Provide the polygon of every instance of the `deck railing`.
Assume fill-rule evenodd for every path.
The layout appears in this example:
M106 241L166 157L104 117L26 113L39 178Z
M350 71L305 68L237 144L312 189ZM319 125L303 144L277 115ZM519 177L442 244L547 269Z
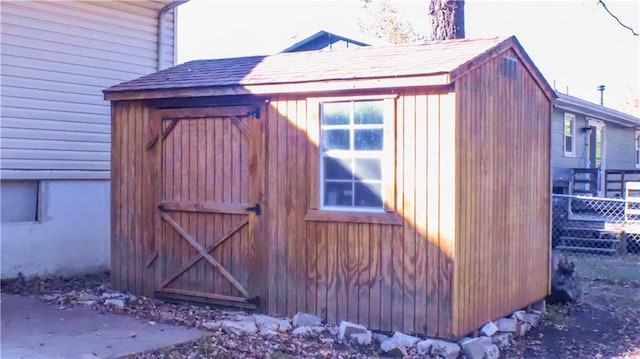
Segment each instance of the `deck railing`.
M571 194L578 195L586 195L597 196L598 192L599 184L599 173L600 173L598 168L572 168L571 185Z
M570 187L570 194L577 195L587 195L597 197L601 188L604 197L611 198L624 198L625 194L626 184L630 182L640 182L640 169L610 169L604 170L603 183L600 176L601 170L597 168L573 168L572 171Z
M617 197L622 197L625 193L625 189L627 184L631 182L640 182L640 169L631 169L623 170L609 169L605 171L604 180L606 185L605 188L605 196L610 198Z

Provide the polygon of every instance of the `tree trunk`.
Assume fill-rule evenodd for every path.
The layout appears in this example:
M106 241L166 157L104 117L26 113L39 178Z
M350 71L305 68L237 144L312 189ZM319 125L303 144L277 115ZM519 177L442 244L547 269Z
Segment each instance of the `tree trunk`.
M431 18L432 38L433 41L441 40L465 38L464 17L464 0L430 0L429 10L429 14Z

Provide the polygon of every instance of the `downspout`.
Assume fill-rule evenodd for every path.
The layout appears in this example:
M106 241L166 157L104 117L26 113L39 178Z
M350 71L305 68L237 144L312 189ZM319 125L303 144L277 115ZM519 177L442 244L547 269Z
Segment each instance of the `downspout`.
M157 69L158 71L162 69L162 64L164 63L163 42L165 30L164 23L164 18L167 13L171 10L189 1L190 0L177 0L163 6L158 12L158 25L157 54ZM174 43L175 45L175 38Z

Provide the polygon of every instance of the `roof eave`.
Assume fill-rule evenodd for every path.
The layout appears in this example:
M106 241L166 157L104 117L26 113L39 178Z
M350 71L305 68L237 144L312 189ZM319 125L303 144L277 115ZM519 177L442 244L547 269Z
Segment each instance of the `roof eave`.
M631 115L624 114L606 107L596 107L600 105L592 104L588 104L586 105L561 97L556 100L555 107L559 109L583 115L604 121L617 124L622 126L636 128L640 128L640 118L637 118Z
M308 82L265 84L255 84L202 87L196 88L192 87L144 90L104 90L104 99L111 101L138 100L172 98L228 96L233 95L265 95L295 93L302 94L310 94L326 92L382 89L430 86L445 86L451 83L450 73L438 73L428 75L397 77L330 80Z

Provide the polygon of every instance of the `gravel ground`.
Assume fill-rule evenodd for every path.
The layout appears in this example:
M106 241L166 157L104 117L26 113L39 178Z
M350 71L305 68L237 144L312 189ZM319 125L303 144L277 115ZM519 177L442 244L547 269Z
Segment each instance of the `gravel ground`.
M551 306L541 326L532 330L524 337L515 339L515 345L502 352L501 358L640 358L640 284L622 282L588 281L582 285L585 289L585 301L579 304ZM28 280L21 278L1 281L2 291L9 293L35 297L63 308L71 306L89 306L99 312L109 311L133 316L150 322L182 325L206 330L201 324L213 321L232 319L247 315L245 312L214 309L202 306L166 303L148 298L114 291L110 288L108 273L96 274L66 278L56 277L44 279L36 278ZM284 333L267 337L257 334L238 337L219 330L211 331L196 341L169 348L164 348L148 353L141 353L131 358L369 358L382 356L377 344L362 346L338 339L334 326L326 326L322 332L300 336ZM413 348L405 358L421 358Z

